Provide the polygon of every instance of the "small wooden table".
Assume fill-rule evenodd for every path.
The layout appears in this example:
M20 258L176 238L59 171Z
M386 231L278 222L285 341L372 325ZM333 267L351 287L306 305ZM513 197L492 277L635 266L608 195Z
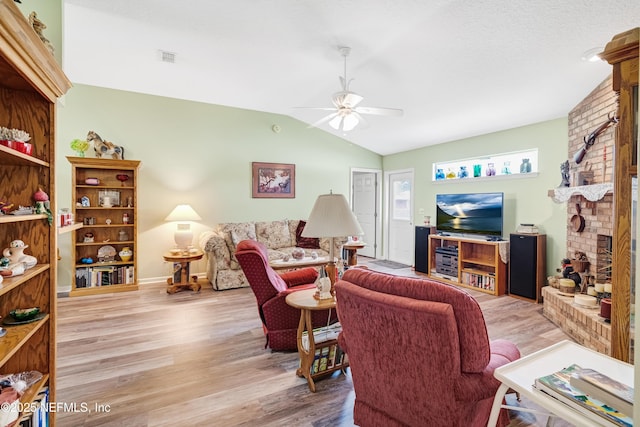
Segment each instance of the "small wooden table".
M167 279L168 286L167 293L172 294L185 289L190 289L197 292L201 289L201 285L198 283L196 275L189 277L190 266L190 262L198 260L203 257L203 252L199 250L193 252L175 254L170 252L163 254L163 256L165 261L173 262L173 276Z
M344 257L346 258L348 266L352 266L357 265L357 250L363 248L367 245L361 242L352 242L343 244L343 249L345 253Z
M301 309L301 315L297 333L297 344L300 360L300 366L296 372L299 377L303 377L307 380L309 387L312 392L316 391L314 379L329 374L338 370L345 372L346 367L349 365L347 355L342 353L337 344L337 339L332 339L315 344L312 321L312 311L332 309L336 308L336 302L334 298L322 300L318 300L314 298L315 289L309 289L290 293L286 298L286 303L290 306ZM333 364L330 368L328 362L326 369L312 372L316 354L318 350L322 353L324 348L328 348L327 353L334 352L334 357ZM303 341L304 332L307 332L308 338L308 344L305 349ZM339 360L337 353L344 355Z

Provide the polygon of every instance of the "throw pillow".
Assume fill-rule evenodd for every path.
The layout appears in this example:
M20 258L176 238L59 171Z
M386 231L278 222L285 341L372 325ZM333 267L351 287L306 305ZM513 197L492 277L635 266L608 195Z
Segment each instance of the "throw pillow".
M306 221L301 220L298 225L296 232L296 246L301 248L312 249L320 249L319 238L302 237L302 233L306 224Z
M287 220L258 222L256 222L256 232L258 241L264 244L269 249L277 249L290 246L291 242L291 238L289 232Z
M254 232L253 231L249 231L248 233L239 232L239 231L232 230L231 232L231 236L234 247L238 247L237 246L240 241L247 240L256 240L256 236Z

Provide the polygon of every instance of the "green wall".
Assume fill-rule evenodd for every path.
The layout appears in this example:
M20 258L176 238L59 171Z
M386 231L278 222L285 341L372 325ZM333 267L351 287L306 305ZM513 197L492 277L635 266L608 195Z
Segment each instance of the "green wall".
M75 138L85 139L88 132L93 129L104 139L125 147L125 159L141 160L138 191L139 277L142 281L168 277L171 267L163 262L162 253L173 247L173 225L164 222L164 218L178 203L190 203L203 219L194 227L195 235L222 222L257 221L287 218L298 219L307 217L318 195L331 191L349 196L350 168L382 169L381 156L318 129L309 129L306 124L285 116L82 85L76 85L68 92L58 110L57 135L57 202L59 208L69 207L76 201L71 199L71 167L65 156L75 156L68 143ZM251 194L252 165L254 161L263 162L292 163L296 165L296 197L292 199L252 199ZM59 265L59 288L66 289L70 286L72 263L70 236L64 235L58 240L63 259ZM204 260L193 264L196 273L205 271ZM274 123L282 128L278 134L271 129ZM86 156L94 157L92 147Z
M566 117L541 123L414 150L383 157L383 168L385 172L414 168L414 217L417 223L421 223L424 215L430 215L435 225L435 197L437 193L491 192L505 192L505 212L504 233L505 239L521 223L535 223L547 237L547 274L554 274L562 258L566 257L566 204L555 204L548 195L548 190L558 186L561 181L560 165L567 157L567 144L568 126ZM432 181L432 171L433 163L472 158L531 149L538 149L539 172L536 176L526 177L515 175L511 177L498 177L465 181ZM424 209L424 214L419 214L420 209Z

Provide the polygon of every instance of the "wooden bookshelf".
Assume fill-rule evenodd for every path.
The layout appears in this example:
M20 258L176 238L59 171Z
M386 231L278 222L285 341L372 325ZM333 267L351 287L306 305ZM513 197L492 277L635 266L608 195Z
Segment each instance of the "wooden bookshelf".
M137 290L137 186L139 161L77 157L67 157L72 166L72 192L74 205L72 210L75 220L83 226L72 231L73 252L75 260L74 274L70 296L76 296ZM115 250L115 258L101 261L100 252L109 247ZM125 262L120 258L119 253L126 246L134 252L132 259ZM104 206L103 199L105 195L112 195L112 206ZM94 185L87 184L88 177L98 179L98 184ZM127 175L128 179L124 181L118 181L118 175ZM93 241L85 241L88 234L93 235ZM92 263L85 263L81 260L91 258Z
M0 145L0 184L3 198L16 206L33 206L33 195L39 187L49 195L51 212L56 212L55 164L56 106L57 98L67 92L71 85L54 58L33 30L13 0L0 0L0 112L0 126L24 130L30 135L33 152L29 155ZM0 215L0 249L4 249L14 240L22 240L28 247L24 252L37 258L38 264L18 276L5 278L0 289L0 315L7 319L10 311L19 308L38 307L45 317L31 323L19 325L2 325L8 332L0 341L0 375L36 371L43 374L43 379L30 387L20 399L25 404L31 404L41 390L48 387L51 400L55 402L56 318L57 229L48 223L46 215ZM55 414L49 414L49 425L55 425Z

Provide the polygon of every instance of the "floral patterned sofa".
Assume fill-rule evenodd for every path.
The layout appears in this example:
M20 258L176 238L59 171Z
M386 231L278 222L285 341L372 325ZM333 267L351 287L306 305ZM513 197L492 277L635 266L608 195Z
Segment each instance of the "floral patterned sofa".
M300 237L306 221L302 220L285 220L254 222L228 223L218 224L215 229L205 231L199 235L199 246L204 252L207 265L207 278L212 285L214 290L224 290L250 286L235 256L236 246L242 240L251 239L263 243L268 249L269 260L276 260L282 258L297 248L303 248L309 257L314 250L320 256L325 256L329 254L330 239L325 238L317 239ZM341 246L346 242L346 238L342 239L334 239L334 256L339 257Z

